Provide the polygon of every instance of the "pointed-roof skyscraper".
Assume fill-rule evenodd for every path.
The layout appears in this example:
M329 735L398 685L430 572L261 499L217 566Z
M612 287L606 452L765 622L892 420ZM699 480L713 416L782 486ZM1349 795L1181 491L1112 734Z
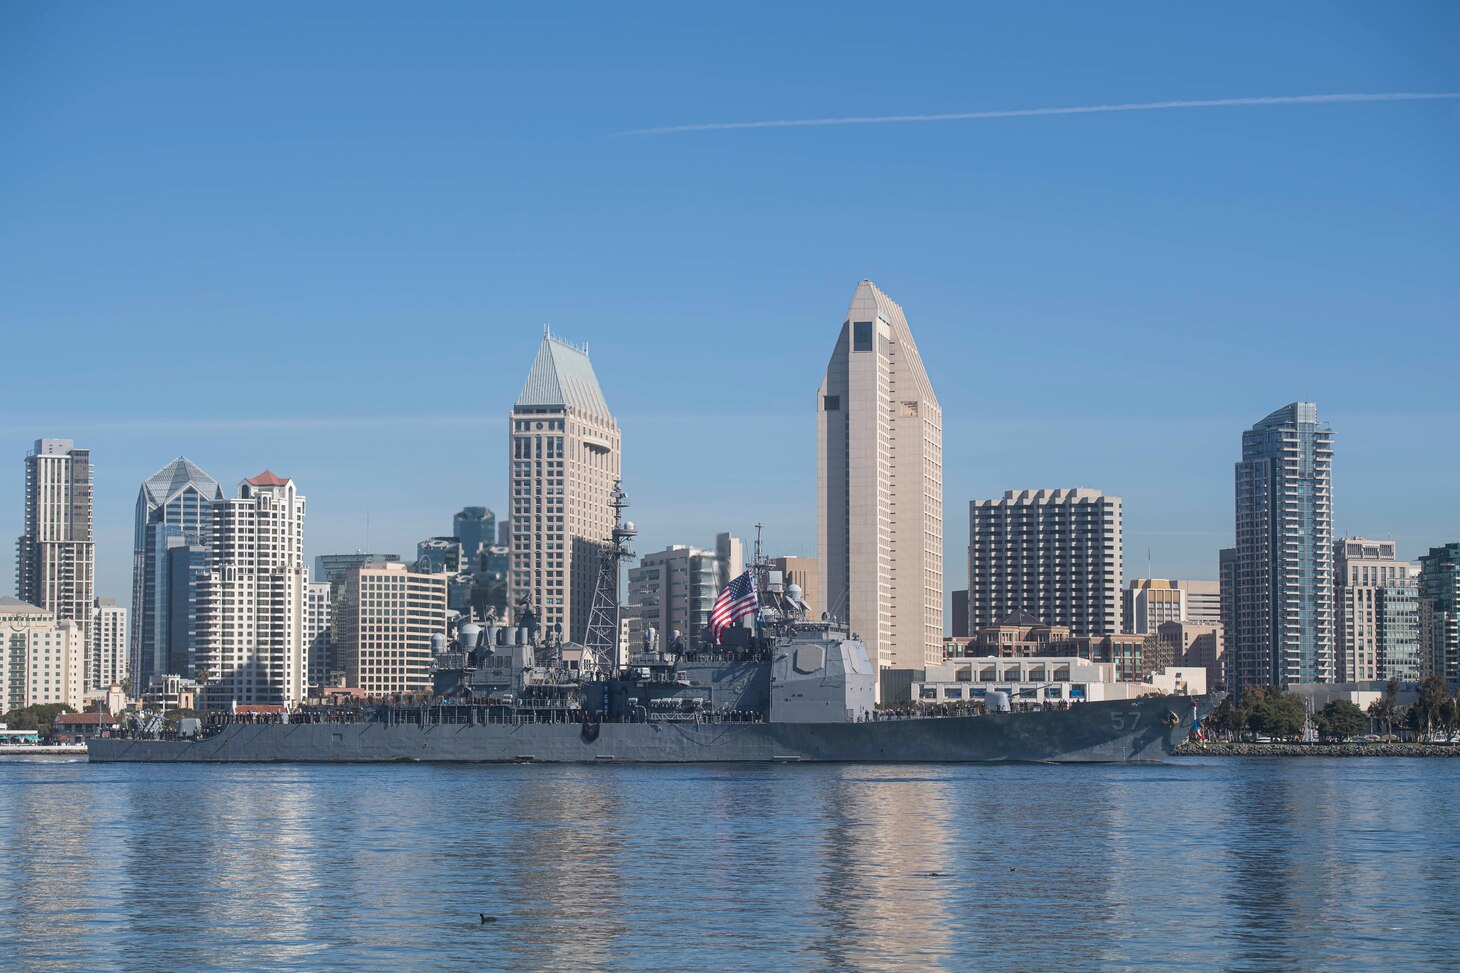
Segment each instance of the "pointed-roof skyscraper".
M859 634L878 667L921 668L942 660L943 616L943 534L941 410L901 308L867 279L858 284L818 394L818 561L825 607Z
M509 421L509 495L511 499L511 551L508 577L509 611L520 617L522 605L531 604L541 632L548 633L560 622L564 638L579 642L585 637L600 553L615 527L610 497L620 474L620 433L601 390L586 349L565 342L546 331Z
M162 674L191 675L186 669L190 636L182 619L186 614L187 592L172 590L172 575L184 578L182 571L170 571L170 550L191 548L194 565L199 567L210 523L212 504L223 497L220 484L185 457L179 457L144 480L139 493L135 517L133 605L130 621L130 673L133 693L143 692L152 676Z

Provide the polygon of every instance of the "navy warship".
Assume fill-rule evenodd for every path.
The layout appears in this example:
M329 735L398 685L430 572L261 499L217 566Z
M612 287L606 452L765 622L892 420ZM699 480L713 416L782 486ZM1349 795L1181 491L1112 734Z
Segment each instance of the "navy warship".
M219 715L203 725L143 729L88 741L89 759L98 762L364 762L415 761L501 763L864 762L961 762L1144 763L1164 760L1213 706L1217 698L1163 695L1030 708L1006 692L989 691L981 702L926 708L914 702L890 710L876 706L877 673L861 640L831 615L810 619L795 585L762 594L754 628L730 628L722 644L685 645L679 637L663 648L647 636L640 652L622 660L618 644L618 579L635 527L622 519L623 496L616 491L616 528L603 556L587 638L581 647L563 643L560 632L539 638L531 605L520 605L516 626L467 621L452 641L436 637L432 693L423 700L342 707L308 707L260 721Z

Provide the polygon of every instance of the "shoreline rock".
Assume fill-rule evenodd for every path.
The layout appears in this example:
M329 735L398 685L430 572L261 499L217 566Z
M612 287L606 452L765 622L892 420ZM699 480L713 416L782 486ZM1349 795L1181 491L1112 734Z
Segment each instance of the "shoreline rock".
M1453 744L1396 743L1346 744L1293 744L1227 743L1213 742L1198 744L1188 742L1180 745L1173 751L1173 756L1269 757L1460 757L1460 746Z

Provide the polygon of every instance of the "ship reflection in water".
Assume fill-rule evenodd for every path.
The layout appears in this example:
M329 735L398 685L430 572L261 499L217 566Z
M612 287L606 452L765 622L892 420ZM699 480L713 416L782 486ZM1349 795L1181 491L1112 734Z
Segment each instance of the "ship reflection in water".
M0 764L0 881L12 897L0 920L6 970L181 969L886 970L1450 968L1459 910L1448 890L1460 863L1460 779L1444 760L1185 761L1168 766L407 766L97 765L37 762Z

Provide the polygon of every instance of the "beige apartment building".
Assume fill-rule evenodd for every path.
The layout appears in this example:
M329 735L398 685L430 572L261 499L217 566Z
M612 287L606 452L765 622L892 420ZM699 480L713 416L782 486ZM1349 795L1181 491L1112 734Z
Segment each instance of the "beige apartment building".
M371 696L419 692L431 689L432 635L446 635L448 574L441 572L419 572L399 562L369 562L349 569L344 590L335 608L334 631L335 668L345 673L346 685L365 690Z
M204 692L209 705L226 707L234 703L296 705L306 697L308 686L304 637L307 571L303 559L303 525L306 499L298 494L293 480L266 471L239 484L236 497L212 503L209 543L212 558L209 572L197 582L197 668L209 672Z
M879 667L918 668L941 662L943 634L943 524L941 410L901 307L868 280L861 281L855 292L818 393L818 562L822 608L850 625Z
M1338 669L1337 682L1358 682L1390 679L1417 680L1421 677L1419 580L1417 565L1398 559L1396 542L1355 537L1338 539L1334 544L1336 662Z
M85 629L72 619L58 619L54 611L7 596L0 596L0 713L29 706L60 703L79 711L84 703L87 645Z
M1140 578L1130 580L1123 599L1123 631L1138 634L1154 634L1161 624L1169 621L1188 622L1205 625L1221 624L1220 585L1218 581Z
M510 520L509 611L517 622L524 604L532 606L542 633L550 633L560 623L565 640L584 642L602 548L609 542L615 523L610 501L620 474L620 431L606 403L585 347L568 344L545 330L543 340L509 420Z

